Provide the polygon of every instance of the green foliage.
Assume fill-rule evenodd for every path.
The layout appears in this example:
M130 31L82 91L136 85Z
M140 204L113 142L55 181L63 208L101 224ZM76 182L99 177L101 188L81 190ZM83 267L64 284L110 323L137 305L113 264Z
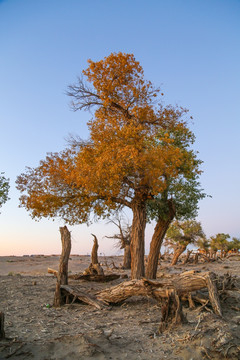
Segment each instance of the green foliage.
M182 245L186 247L190 244L196 244L199 239L205 238L205 235L202 228L201 223L194 220L190 220L182 221L175 220L170 226L166 234L166 240L165 245L173 247L173 248L179 245Z
M229 250L240 250L240 239L239 239L235 237L234 238L233 236L232 241L229 242L229 247L228 245Z
M219 233L214 236L211 237L210 244L211 248L213 251L217 251L219 250L222 252L227 252L230 250L239 250L240 248L240 239L233 237L231 241L227 240L230 238L229 234Z
M228 234L223 233L219 233L210 238L210 245L212 250L215 251L219 250L224 251L228 251L228 248L229 244L228 240L230 237L230 235Z
M196 243L199 248L207 252L210 247L210 241L205 237L201 237L203 238L199 238L197 241L197 243Z
M8 199L9 201L9 197L8 197L10 185L9 184L9 179L6 178L2 175L5 173L1 173L0 178L0 208Z

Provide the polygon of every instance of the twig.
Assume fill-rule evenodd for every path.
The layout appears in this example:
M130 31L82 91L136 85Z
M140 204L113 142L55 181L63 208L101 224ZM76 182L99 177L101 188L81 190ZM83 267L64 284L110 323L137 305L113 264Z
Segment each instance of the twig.
M202 314L200 314L197 325L196 326L194 330L196 331L201 321Z

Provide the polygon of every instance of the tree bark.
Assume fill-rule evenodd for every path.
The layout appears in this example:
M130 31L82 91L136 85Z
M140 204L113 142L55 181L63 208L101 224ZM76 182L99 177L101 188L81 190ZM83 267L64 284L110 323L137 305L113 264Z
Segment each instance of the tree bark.
M0 312L0 339L4 339L5 338L4 323L4 313L2 312Z
M68 264L71 248L71 235L66 225L65 227L60 227L61 238L62 246L62 252L60 258L59 268L55 293L54 302L54 306L57 307L61 306L63 301L62 300L60 286L63 285L67 285L68 283Z
M150 279L156 279L157 269L158 263L158 259L162 243L167 230L173 219L175 215L175 210L173 204L169 200L169 210L167 215L165 219L159 218L155 227L153 236L151 242L150 246L150 250L148 258L148 262L146 272L146 277Z
M124 252L123 267L125 269L131 269L131 256L130 245L128 244L126 244L124 248Z
M104 275L104 273L103 269L100 265L98 261L98 242L97 237L93 234L91 235L94 237L94 241L91 254L91 262L88 268L84 270L83 274L86 275Z
M94 238L94 243L92 249L91 256L91 260L92 264L98 264L98 242L97 238L93 233L92 235Z
M145 241L144 236L145 238L146 216L146 206L145 201L135 201L132 206L133 213L132 232L132 236L130 248L131 248L131 275L132 279L139 279L144 276L145 271L144 270L144 259L145 245Z
M181 254L185 251L186 247L185 245L179 245L176 249L174 253L173 258L171 264L171 266L176 265L179 258Z

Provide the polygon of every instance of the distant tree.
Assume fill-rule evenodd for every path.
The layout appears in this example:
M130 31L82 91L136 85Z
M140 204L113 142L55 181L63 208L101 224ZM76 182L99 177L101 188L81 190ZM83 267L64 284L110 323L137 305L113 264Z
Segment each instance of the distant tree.
M228 246L228 250L232 250L236 251L240 250L240 239L235 237L233 237L231 241L230 241Z
M181 222L176 219L171 225L167 231L165 245L174 248L174 253L171 265L175 265L177 262L179 257L186 249L189 244L196 244L199 239L206 237L202 229L201 223L194 220L189 220Z
M227 253L229 247L229 243L228 240L230 237L230 235L228 234L223 233L219 233L210 238L210 245L211 249L215 252L219 250L220 250L221 254L221 258L222 257Z
M77 223L88 221L90 212L94 212L97 217L104 216L109 216L114 212L126 206L132 210L133 216L131 238L131 264L132 278L139 278L144 275L144 238L147 216L147 201L162 193L166 188L166 177L172 179L177 178L187 160L185 149L177 145L171 134L175 131L188 134L189 132L185 116L187 112L185 109L169 106L164 106L157 102L159 89L154 88L152 84L144 79L142 68L133 55L118 53L109 56L98 62L89 61L89 66L83 73L83 78L79 78L77 84L69 86L68 95L72 97L72 106L74 110L95 110L92 120L88 122L90 133L89 141L68 149L58 154L51 154L35 169L28 169L26 173L19 176L17 180L18 189L24 194L20 197L21 204L30 211L33 217L39 218L43 216L51 217L60 216L70 223ZM84 82L84 76L87 80L88 84Z
M210 247L210 241L205 237L201 237L203 238L199 238L197 241L197 243L196 243L199 248L205 252L205 254L206 256L208 252Z
M0 176L0 208L8 199L9 201L9 197L8 197L10 185L9 184L9 179L5 178L3 174L5 173L1 173Z
M109 223L116 225L119 230L119 233L117 233L112 236L106 236L106 238L117 240L117 247L124 250L123 268L128 269L132 268L131 267L131 254L130 250L131 238L131 226L128 221L124 221L120 216L116 216L115 218L110 220Z

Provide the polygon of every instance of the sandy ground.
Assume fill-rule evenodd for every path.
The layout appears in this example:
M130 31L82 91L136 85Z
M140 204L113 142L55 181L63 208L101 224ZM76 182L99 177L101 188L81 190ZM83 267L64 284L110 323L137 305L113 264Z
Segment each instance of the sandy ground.
M47 267L58 269L59 256L32 256L30 257L0 257L0 309L5 315L5 327L6 339L0 341L0 359L35 359L39 360L112 359L166 359L170 360L179 359L189 360L216 359L240 359L240 261L236 258L214 263L179 265L172 267L166 262L159 265L159 273L178 273L189 270L213 271L218 274L228 273L236 277L236 288L221 295L221 302L223 313L222 319L215 315L209 306L208 311L199 307L193 310L183 307L189 323L167 331L162 334L157 333L161 319L161 311L158 303L154 300L142 297L134 297L126 301L120 306L116 306L100 311L91 306L78 303L66 305L59 309L52 307L56 281L52 275L47 274ZM81 273L89 264L91 258L87 256L71 256L69 263L69 273ZM107 284L71 280L74 284L78 283L84 291L93 294L101 289L115 285L124 280L119 279ZM111 257L103 258L99 257L100 262L110 265L113 260L117 267L122 261L122 257ZM130 275L129 271L119 270L111 270L104 265L104 271Z

